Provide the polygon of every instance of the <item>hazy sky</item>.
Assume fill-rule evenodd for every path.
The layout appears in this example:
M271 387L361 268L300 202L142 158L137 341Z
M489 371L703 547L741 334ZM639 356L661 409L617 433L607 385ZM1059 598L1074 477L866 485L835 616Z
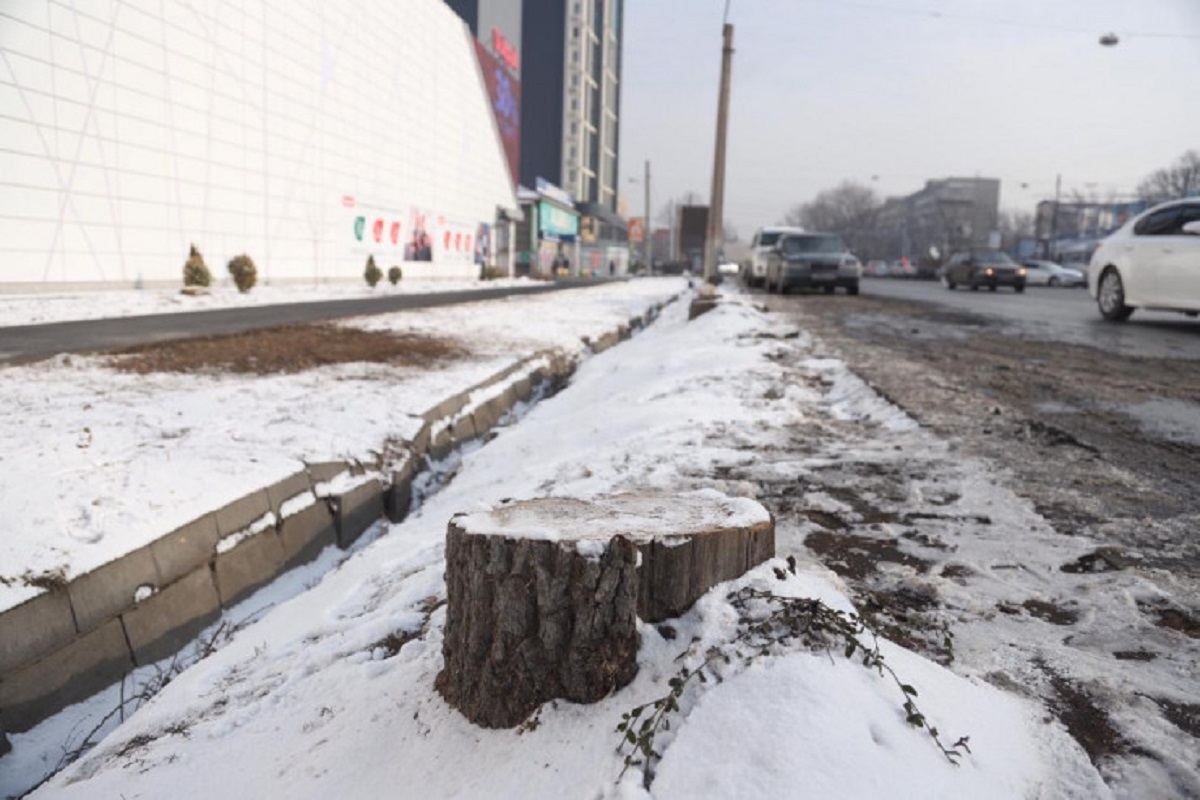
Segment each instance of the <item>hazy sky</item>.
M1001 208L1028 209L1054 193L1055 175L1061 172L1064 190L1130 193L1145 175L1200 147L1200 0L730 0L730 18L735 27L727 169L726 216L746 237L758 226L779 221L787 209L848 178L870 184L883 196L912 193L929 178L976 175L1001 178ZM643 160L651 160L654 213L671 198L693 189L707 200L711 181L724 0L625 0L620 180L632 216L643 213ZM1121 38L1116 47L1102 47L1097 40L1110 30Z

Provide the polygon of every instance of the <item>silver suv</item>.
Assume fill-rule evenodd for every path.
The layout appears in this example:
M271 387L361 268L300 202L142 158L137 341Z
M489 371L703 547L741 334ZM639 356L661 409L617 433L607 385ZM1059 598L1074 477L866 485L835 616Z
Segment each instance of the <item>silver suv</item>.
M805 229L797 227L775 226L761 228L755 233L750 244L750 251L746 262L743 266L742 279L747 286L760 286L765 285L766 281L768 258L771 251L779 241L780 237L787 234L803 234Z

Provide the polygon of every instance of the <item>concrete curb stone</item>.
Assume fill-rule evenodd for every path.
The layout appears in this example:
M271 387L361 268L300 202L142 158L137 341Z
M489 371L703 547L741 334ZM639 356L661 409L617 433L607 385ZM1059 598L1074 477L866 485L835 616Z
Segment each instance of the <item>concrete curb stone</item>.
M157 566L160 581L165 585L173 582L201 566L206 565L213 557L220 534L217 528L215 515L207 514L200 518L151 543L150 550Z
M76 627L69 597L66 591L60 589L46 592L36 596L0 615L0 675L30 662L61 645L75 635Z
M167 657L177 652L220 616L220 601L215 587L211 570L205 565L166 587L124 613L122 617L127 639L137 666L146 665Z
M267 490L264 489L252 492L218 510L214 514L219 532L222 537L243 530L272 510Z
M281 521L278 533L282 549L283 571L313 560L327 547L337 545L337 531L335 518L327 503L319 499L313 504Z
M282 571L283 559L283 548L273 526L246 538L230 550L217 555L213 563L213 574L222 607L229 607L255 590L274 579Z
M121 679L134 667L120 617L109 620L98 628L74 639L63 647L20 669L0 675L0 706L4 711L5 723L11 732L24 732L42 720L70 705L83 700Z
M138 588L146 585L156 587L160 586L160 578L151 548L147 546L127 554L96 569L75 578L69 583L67 588L78 631L84 633L97 627L105 620L118 615L133 604L134 596Z
M346 550L373 524L383 516L383 488L378 480L372 479L342 494L337 500L337 533L338 545Z
M311 486L308 473L305 469L294 473L286 478L267 487L267 491L270 509L279 518L283 503L304 492L311 491Z

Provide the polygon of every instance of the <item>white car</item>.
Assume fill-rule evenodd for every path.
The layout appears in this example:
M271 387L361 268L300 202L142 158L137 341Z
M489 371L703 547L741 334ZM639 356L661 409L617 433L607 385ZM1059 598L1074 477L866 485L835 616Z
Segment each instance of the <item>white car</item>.
M1136 308L1179 311L1194 316L1200 313L1200 198L1188 198L1155 206L1127 223L1103 241L1092 256L1088 272L1088 291L1097 301L1100 313L1106 320L1119 321L1126 320Z
M1087 282L1085 275L1082 271L1062 266L1052 261L1034 259L1022 261L1022 265L1026 268L1026 285L1043 285L1053 287L1063 286L1067 287L1084 286Z
M784 234L799 234L804 233L804 228L776 226L760 228L754 235L750 244L750 252L743 278L746 286L766 286L767 268L769 255Z

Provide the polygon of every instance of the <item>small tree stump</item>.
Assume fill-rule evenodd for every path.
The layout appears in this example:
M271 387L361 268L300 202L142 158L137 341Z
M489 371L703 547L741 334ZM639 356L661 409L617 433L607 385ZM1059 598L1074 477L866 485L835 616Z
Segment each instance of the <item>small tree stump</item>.
M756 502L707 491L680 495L628 494L584 500L549 498L512 503L484 513L455 516L448 525L446 552L447 616L443 645L444 667L434 684L447 701L475 723L491 728L516 726L544 702L558 697L581 703L595 702L630 682L637 672L636 655L640 643L636 617L652 622L682 613L714 584L738 576L774 554L774 525L768 512Z

